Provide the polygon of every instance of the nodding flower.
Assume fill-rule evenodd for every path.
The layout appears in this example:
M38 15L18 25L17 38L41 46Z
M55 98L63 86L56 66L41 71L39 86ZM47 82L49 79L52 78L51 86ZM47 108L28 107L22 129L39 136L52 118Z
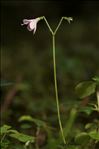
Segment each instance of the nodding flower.
M24 26L22 25L27 25L27 29L30 31L33 31L33 34L35 34L37 27L38 20L39 22L41 18L36 18L34 19L23 19L23 24L20 25Z

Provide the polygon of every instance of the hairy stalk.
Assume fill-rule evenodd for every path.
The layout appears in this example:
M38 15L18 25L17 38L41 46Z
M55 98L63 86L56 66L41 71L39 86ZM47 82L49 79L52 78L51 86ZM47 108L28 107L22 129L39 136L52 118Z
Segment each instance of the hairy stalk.
M60 113L59 104L58 91L57 84L56 71L56 64L55 51L55 35L52 36L53 40L53 63L54 73L54 77L55 89L56 99L57 109L59 124L61 133L63 140L64 144L66 144L66 143L63 131L61 119Z

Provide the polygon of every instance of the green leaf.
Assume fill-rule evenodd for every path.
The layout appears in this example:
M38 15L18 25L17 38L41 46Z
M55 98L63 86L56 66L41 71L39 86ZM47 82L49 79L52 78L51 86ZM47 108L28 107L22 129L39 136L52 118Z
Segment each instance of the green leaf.
M19 122L26 121L34 122L38 127L43 127L47 124L46 123L40 120L33 118L32 117L28 115L23 115L25 116L21 116L19 119Z
M1 149L8 149L9 146L11 142L8 140L4 140L6 141L0 142L0 145Z
M83 143L83 145L87 144L90 138L88 134L85 132L83 132L79 134L75 137L75 142L80 145L81 144L82 145Z
M46 125L46 123L40 120L36 119L33 118L33 122L39 127L45 127Z
M80 108L80 112L83 112L87 114L88 115L89 115L94 111L93 107L89 106L84 107Z
M36 139L32 136L26 135L22 133L16 132L18 133L13 133L9 135L11 137L16 139L21 142L25 142L24 143L28 141L32 142L32 144L35 140Z
M26 124L22 124L20 127L23 129L28 129L32 127L32 125Z
M99 141L99 132L94 130L95 131L91 131L89 134L89 135L91 138Z
M93 123L88 123L85 125L85 129L89 129L93 127Z
M87 82L82 82L77 85L75 89L76 91L76 92L80 98L83 98L89 96L95 92L96 86L96 82L92 81L85 81Z
M71 130L77 115L77 111L76 108L72 108L70 112L69 119L67 121L66 125L65 125L63 130L64 132L64 136L67 137L71 132Z
M99 84L99 76L94 76L96 77L91 78Z
M8 125L3 125L0 129L0 133L1 135L8 132L8 130L12 127Z
M80 148L74 145L69 145L65 148L63 149L80 149Z
M16 130L11 129L7 131L9 132L7 133L18 133L18 131Z
M31 116L27 115L24 115L19 118L19 122L26 121L28 121L33 122L33 118Z

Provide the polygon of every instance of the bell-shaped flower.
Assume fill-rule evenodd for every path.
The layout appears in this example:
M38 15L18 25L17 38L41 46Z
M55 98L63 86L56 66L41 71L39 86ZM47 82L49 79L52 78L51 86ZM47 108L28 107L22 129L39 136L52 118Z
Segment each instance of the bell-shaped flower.
M42 18L38 18L34 19L23 19L23 24L20 25L27 25L27 29L30 31L33 31L34 35L35 34L37 27L37 25L38 21Z

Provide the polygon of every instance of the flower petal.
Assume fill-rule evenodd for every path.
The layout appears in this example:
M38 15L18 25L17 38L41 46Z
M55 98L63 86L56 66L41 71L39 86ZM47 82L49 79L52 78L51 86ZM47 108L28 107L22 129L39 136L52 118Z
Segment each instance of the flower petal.
M34 29L33 34L35 34L37 28L37 24L36 23Z
M28 24L27 28L30 32L31 31L34 29L30 28L30 24Z
M23 22L24 23L20 25L26 25L31 22L29 21L31 20L26 19L24 19Z
M37 28L37 24L40 19L41 18L38 18L34 19L29 19L31 20L25 19L23 20L23 24L20 25L27 25L27 29L30 31L33 31L33 34L35 34Z

